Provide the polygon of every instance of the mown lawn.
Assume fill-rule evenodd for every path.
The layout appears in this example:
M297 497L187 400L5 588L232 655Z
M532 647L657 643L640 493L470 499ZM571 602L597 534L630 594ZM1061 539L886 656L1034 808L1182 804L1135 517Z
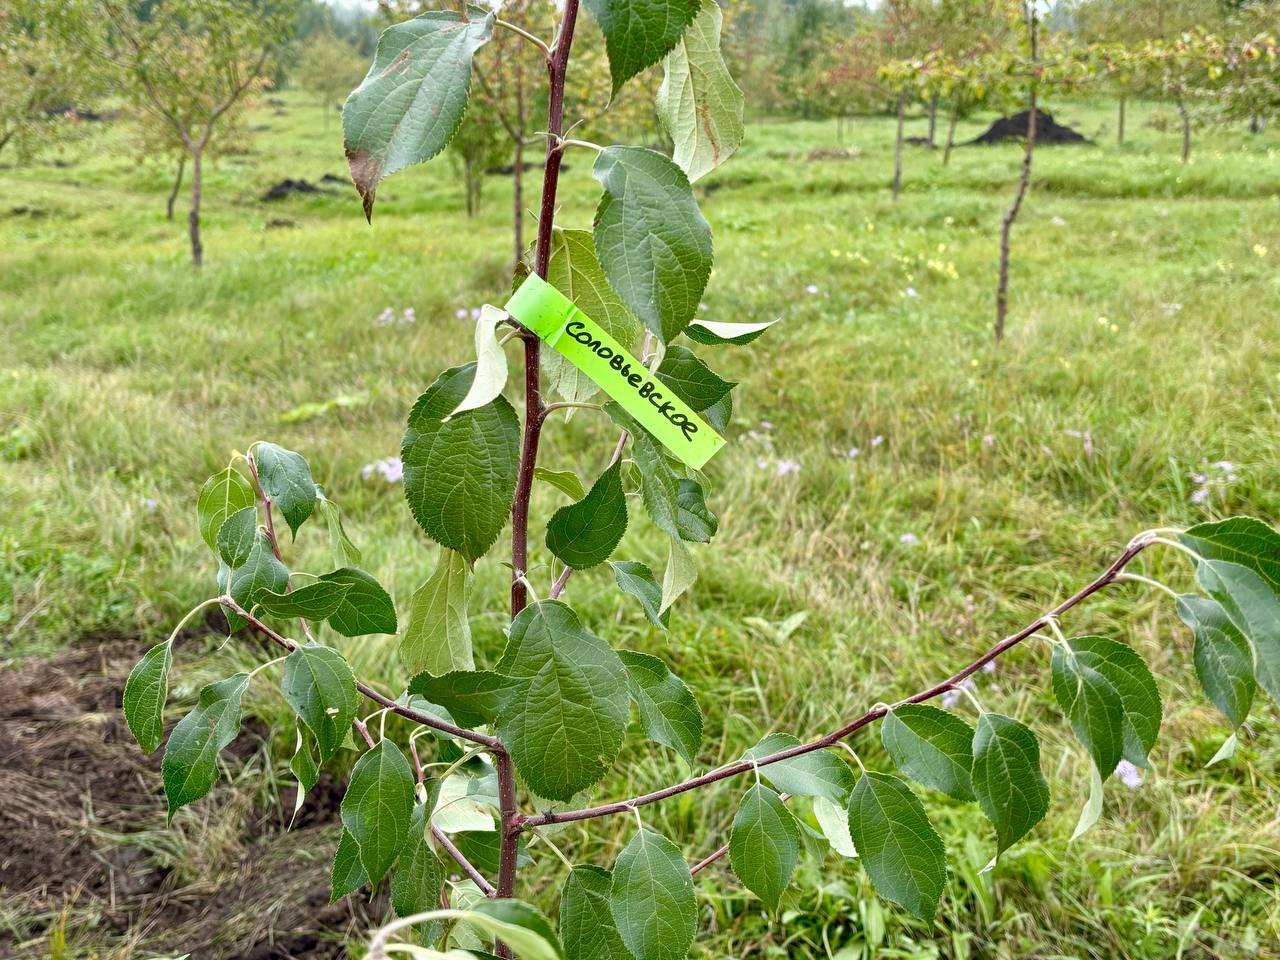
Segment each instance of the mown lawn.
M1016 180L1019 147L959 148L946 169L937 154L908 147L902 200L891 202L892 121L858 118L838 145L833 122L754 123L741 154L698 186L718 251L704 316L721 321L783 320L753 347L703 351L720 372L739 381L729 445L708 467L721 534L698 554L700 579L663 634L615 589L606 567L574 578L565 597L613 645L660 653L697 692L708 718L701 767L728 761L771 730L810 734L935 682L1096 575L1137 531L1237 513L1280 519L1280 133L1203 132L1190 165L1178 163L1178 138L1147 123L1170 108L1131 109L1130 143L1114 146L1112 105L1067 101L1050 108L1100 145L1043 148L1015 238L1009 338L991 343L998 224ZM391 483L362 467L396 453L409 405L438 372L472 352L469 310L509 290L510 189L491 178L482 215L469 221L447 159L386 182L371 228L349 188L264 204L257 196L284 177L344 176L339 132L308 99L285 93L283 107L257 113L251 154L221 160L207 177L204 272L188 268L184 223L163 218L170 169L133 156L126 124L104 125L51 163L0 170L0 631L12 670L95 640L136 650L214 590L212 560L194 528L194 498L202 480L255 439L272 439L307 455L364 554L364 566L392 588L401 608L436 560ZM1280 734L1272 704L1259 706L1234 760L1204 769L1229 730L1194 685L1190 637L1162 594L1125 585L1068 617L1064 630L1125 638L1154 666L1165 702L1164 732L1140 787L1109 783L1105 818L1081 840L1067 842L1088 788L1087 764L1049 695L1046 645L1020 647L978 685L983 705L1035 723L1054 800L1047 821L985 874L994 842L977 809L934 795L926 800L955 868L933 930L879 905L855 863L808 857L778 919L768 917L722 865L702 873L700 957L1280 957ZM198 907L235 881L241 842L220 823L289 806L287 762L295 738L283 703L266 682L247 701L272 748L231 764L235 779L165 829L162 798L109 840L165 867L165 895ZM36 954L65 935L67 957L142 957L183 946L132 914L112 925L114 905L82 895L63 903L12 897L0 912L0 930ZM732 785L646 808L645 819L699 856L723 843L739 790ZM616 429L583 411L546 433L541 463L594 476L608 459ZM264 654L252 640L195 635L178 646L177 702L190 703L199 684ZM471 616L481 657L490 664L501 646L507 574L498 554L481 563ZM598 796L623 797L682 775L680 761L635 738ZM567 855L606 863L633 826L625 817L555 836ZM597 194L585 154L569 156L559 222L588 227ZM342 642L359 673L398 686L391 638ZM553 908L559 862L537 847L528 887ZM661 566L661 539L637 519L622 554ZM1179 556L1148 554L1143 571L1181 589L1191 581ZM324 536L304 531L286 559L323 566ZM853 744L869 767L888 764L873 732ZM550 580L540 523L535 523L535 584ZM547 487L534 504L542 522L562 500ZM961 138L977 135L990 116L962 122ZM324 874L327 849L299 868ZM194 956L239 955L200 942ZM822 159L810 151L841 146L850 156Z

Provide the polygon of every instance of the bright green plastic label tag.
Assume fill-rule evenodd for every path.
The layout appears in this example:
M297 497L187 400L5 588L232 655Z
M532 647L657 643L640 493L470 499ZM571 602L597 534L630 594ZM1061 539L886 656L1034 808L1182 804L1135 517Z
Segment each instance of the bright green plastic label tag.
M536 275L531 274L505 305L507 312L582 371L665 446L690 467L700 469L726 442L678 396L665 384L653 377L642 363L558 290Z

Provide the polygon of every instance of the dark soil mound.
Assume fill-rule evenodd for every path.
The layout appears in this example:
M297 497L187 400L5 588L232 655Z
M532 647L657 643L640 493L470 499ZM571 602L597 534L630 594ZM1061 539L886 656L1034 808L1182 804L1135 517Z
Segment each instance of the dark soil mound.
M998 119L980 136L969 142L969 145L1001 143L1011 141L1023 141L1027 138L1029 111L1022 111L1011 116ZM1036 144L1087 144L1093 142L1070 128L1056 123L1051 114L1037 109L1036 124Z
M348 176L340 176L330 173L326 173L321 179L321 184L334 184L346 188L352 186L352 179Z
M297 179L287 178L274 185L259 197L261 201L272 201L284 198L292 194L314 194L323 192L321 188L304 179Z

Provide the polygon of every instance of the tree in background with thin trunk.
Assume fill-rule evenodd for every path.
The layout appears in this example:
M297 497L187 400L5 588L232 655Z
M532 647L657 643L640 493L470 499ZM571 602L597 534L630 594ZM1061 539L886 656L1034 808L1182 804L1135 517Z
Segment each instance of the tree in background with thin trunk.
M260 3L249 0L166 0L143 8L128 0L108 0L102 5L110 27L105 56L117 69L121 87L135 107L152 115L153 123L164 124L186 152L190 165L190 205L188 219L192 265L197 268L202 266L201 209L204 161L215 138L228 129L227 117L266 86L271 58L287 43L291 12L288 3Z
M324 130L328 132L332 117L336 114L341 101L364 74L364 62L351 43L331 32L325 31L310 36L304 45L293 48L294 64L289 73L289 79L314 96L323 113Z

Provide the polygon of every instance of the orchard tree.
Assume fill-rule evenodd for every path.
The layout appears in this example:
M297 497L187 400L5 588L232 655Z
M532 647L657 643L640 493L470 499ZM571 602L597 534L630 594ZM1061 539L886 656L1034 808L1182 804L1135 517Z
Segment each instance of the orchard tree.
M244 691L274 675L298 722L292 768L304 797L325 765L354 754L332 869L333 899L389 883L394 919L371 937L369 958L576 960L680 960L699 929L694 875L727 858L737 878L775 914L808 840L798 815L815 817L827 841L887 899L931 924L947 885L946 846L908 780L978 806L990 821L993 861L1035 828L1050 806L1036 734L1026 723L973 702L975 723L932 703L1032 637L1050 648L1045 683L1080 742L1093 787L1077 831L1088 829L1102 813L1103 783L1123 760L1146 766L1162 720L1160 689L1137 650L1116 638L1065 633L1064 619L1094 595L1129 583L1172 589L1132 570L1147 551L1170 548L1190 561L1203 590L1176 597L1178 613L1194 633L1199 682L1236 731L1246 721L1257 687L1280 698L1280 532L1250 518L1139 532L1091 582L930 686L863 706L827 732L771 735L729 763L702 746L704 719L695 695L660 656L613 647L568 601L617 585L636 617L663 631L698 573L693 551L717 535L708 461L724 445L734 384L717 375L694 347L744 346L769 325L695 320L712 267L711 230L698 207L689 176L729 157L718 132L734 125L734 106L672 51L713 34L711 5L658 0L655 15L633 20L625 0L589 0L604 35L614 92L665 58L670 84L687 86L674 158L630 144L603 146L566 135L564 87L572 71L579 0L568 0L546 49L546 144L536 241L505 309L485 305L475 329L476 360L443 371L411 408L401 450L406 504L438 549L435 570L401 609L368 572L304 457L270 442L254 442L205 483L197 499L196 525L217 559L216 590L187 616L220 606L234 631L251 630L281 655L207 686L167 737L162 768L170 815L207 794L218 778L218 754L238 735ZM371 71L344 107L347 158L368 217L382 178L440 153L465 120L474 60L506 22L489 11L428 11L383 33ZM682 847L644 822L649 805L718 785L740 797L729 836L689 863ZM589 796L621 756L634 706L650 750L673 753L692 769L686 777L629 797L599 802ZM129 677L123 698L127 722L145 751L159 749L178 631L148 652ZM538 464L542 435L570 405L614 425L607 447L581 453L588 477ZM495 658L472 641L473 584L483 562L511 576L503 651ZM563 154L572 148L591 158L601 198L591 227L555 223ZM395 633L402 680L382 690L358 678L331 638ZM559 893L558 926L518 897L520 867L547 849L570 866ZM608 395L608 403L547 403L539 356L552 349ZM570 860L583 854L555 826L609 820L629 837L610 867ZM333 570L316 575L286 566L296 555L276 532L281 519L295 538L312 517L326 525ZM666 547L665 571L614 555L641 507ZM895 773L866 767L850 738L875 726ZM531 538L530 507L535 484L566 499ZM517 404L508 399L507 344L521 352ZM510 520L507 556L485 560Z
M340 102L363 74L364 66L354 47L346 40L326 30L313 35L295 49L296 62L291 72L291 78L303 89L314 95L323 113L325 131L329 129L330 120Z
M191 167L191 202L188 216L192 264L198 269L204 260L199 221L203 183L203 162L212 139L226 130L226 116L265 85L271 58L287 44L292 5L264 0L165 0L141 5L132 0L105 0L103 8L110 24L108 57L117 65L128 97L139 109L151 113L155 122L167 125L189 156Z

